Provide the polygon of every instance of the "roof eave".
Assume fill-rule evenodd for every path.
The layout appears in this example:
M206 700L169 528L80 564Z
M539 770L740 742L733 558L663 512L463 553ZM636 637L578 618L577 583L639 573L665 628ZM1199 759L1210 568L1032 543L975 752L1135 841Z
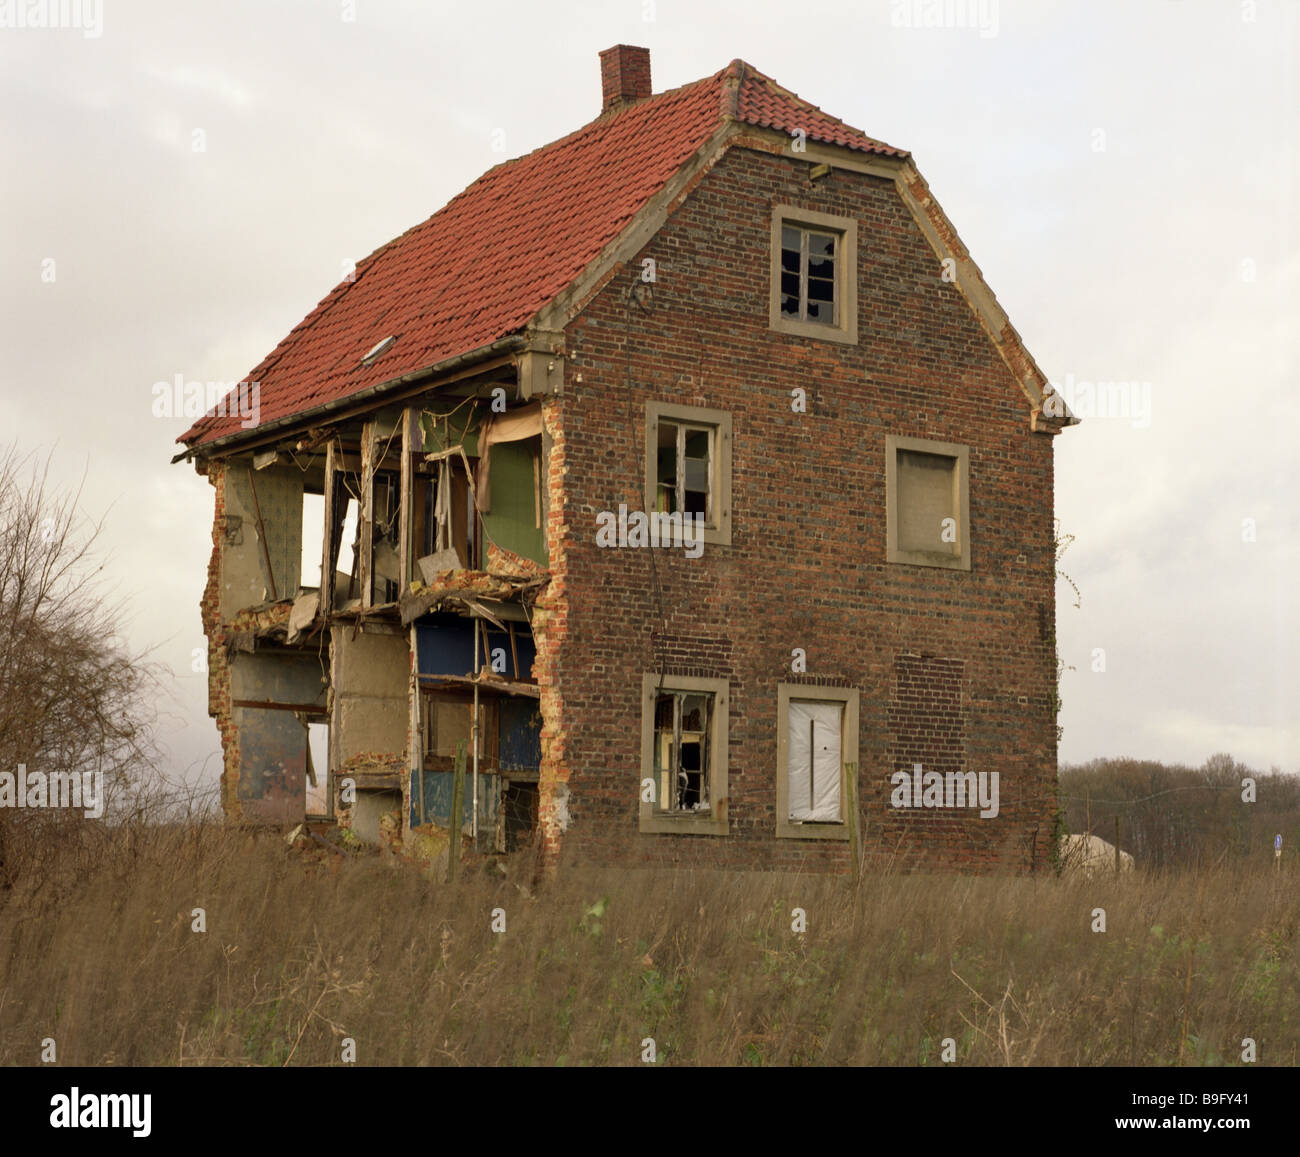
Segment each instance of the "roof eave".
M527 345L527 339L516 332L480 347L346 395L252 428L227 434L207 442L197 441L172 459L172 464L196 457L209 458L235 452L242 444L265 440L268 435L299 425L307 425L345 409L353 409L379 400L405 386L427 381L431 385L436 384L435 379L458 369L505 354L516 352Z

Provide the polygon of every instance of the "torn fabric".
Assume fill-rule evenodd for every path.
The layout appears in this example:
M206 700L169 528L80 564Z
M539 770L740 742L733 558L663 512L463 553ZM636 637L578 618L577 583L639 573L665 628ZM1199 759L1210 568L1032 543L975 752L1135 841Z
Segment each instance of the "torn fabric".
M494 443L525 440L542 434L541 402L535 402L503 414L492 415L485 420L479 434L478 446L479 460L475 481L476 505L481 513L490 512L490 450Z

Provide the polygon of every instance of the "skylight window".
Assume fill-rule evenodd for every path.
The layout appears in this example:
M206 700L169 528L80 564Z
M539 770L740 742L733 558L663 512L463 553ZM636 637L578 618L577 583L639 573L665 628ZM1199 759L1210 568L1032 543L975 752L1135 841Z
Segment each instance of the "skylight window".
M363 357L361 365L369 365L382 354L392 347L396 340L395 336L390 335L379 342Z

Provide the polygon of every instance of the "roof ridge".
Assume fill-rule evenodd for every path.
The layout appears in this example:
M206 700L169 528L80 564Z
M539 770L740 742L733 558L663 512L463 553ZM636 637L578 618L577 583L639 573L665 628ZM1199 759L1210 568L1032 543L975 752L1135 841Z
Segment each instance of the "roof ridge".
M721 77L722 83L720 89L720 113L723 118L739 120L739 92L745 81L747 64L741 58L735 58L717 76Z
M772 93L788 100L804 111L814 113L842 127L848 131L875 145L883 146L897 152L907 152L898 149L852 125L782 85L769 75L743 61L736 61L748 72L742 73L742 84L752 82L760 82Z

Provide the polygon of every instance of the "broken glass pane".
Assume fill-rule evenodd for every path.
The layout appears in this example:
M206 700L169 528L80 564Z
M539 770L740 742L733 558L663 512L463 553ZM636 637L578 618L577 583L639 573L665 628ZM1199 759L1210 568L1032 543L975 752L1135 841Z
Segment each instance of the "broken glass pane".
M808 251L810 259L822 257L833 257L835 249L835 235L809 231L808 236Z

